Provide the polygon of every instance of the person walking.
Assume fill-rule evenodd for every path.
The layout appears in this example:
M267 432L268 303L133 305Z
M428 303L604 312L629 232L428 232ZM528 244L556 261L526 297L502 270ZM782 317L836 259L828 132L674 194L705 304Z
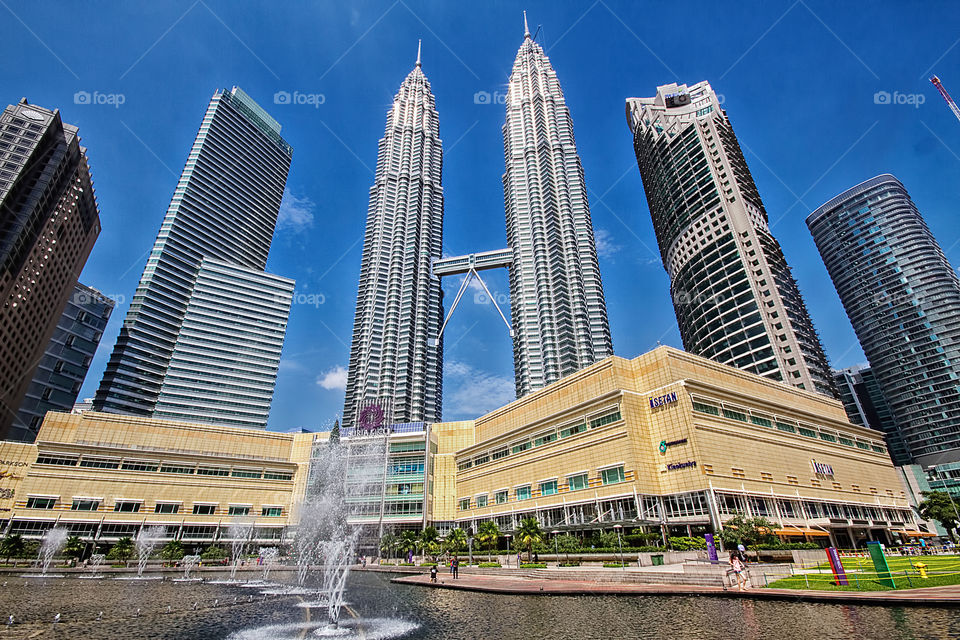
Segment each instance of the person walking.
M734 574L737 582L738 591L742 591L747 586L747 579L745 573L745 566L738 553L731 550L730 554L729 563Z
M430 578L432 583L436 583L437 581L437 566L435 565L431 567L430 572Z
M452 565L453 579L458 579L459 560L458 556L454 556L452 561Z

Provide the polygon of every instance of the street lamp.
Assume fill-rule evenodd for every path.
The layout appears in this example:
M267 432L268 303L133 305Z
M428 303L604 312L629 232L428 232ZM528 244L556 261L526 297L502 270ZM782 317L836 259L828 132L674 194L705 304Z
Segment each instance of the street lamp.
M507 540L507 552L508 550L506 564L508 567L511 555L510 542L510 538L513 536L510 534L505 534L505 536L504 536ZM519 569L519 564L518 567Z
M551 532L554 537L555 545L555 556L557 561L558 567L559 565L558 539L557 536L561 533L557 530Z
M623 525L617 524L613 528L617 530L618 544L620 555L620 560L621 570L624 570L623 554L622 549L622 543L621 538L620 531Z

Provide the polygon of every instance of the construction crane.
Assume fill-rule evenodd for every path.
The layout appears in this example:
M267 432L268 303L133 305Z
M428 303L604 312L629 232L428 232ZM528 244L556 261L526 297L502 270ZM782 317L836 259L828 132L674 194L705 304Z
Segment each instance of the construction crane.
M960 120L960 109L946 90L937 76L934 76L929 79L937 89L955 116Z

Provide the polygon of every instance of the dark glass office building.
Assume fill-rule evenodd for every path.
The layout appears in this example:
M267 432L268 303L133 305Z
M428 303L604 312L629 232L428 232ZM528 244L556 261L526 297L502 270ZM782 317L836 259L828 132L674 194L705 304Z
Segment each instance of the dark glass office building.
M900 180L886 173L863 182L827 202L806 219L809 228L889 407L911 460L924 466L960 460L960 281Z
M851 423L871 428L885 433L890 456L897 465L909 464L911 458L878 382L871 368L863 365L834 371L834 378L840 394L840 398Z
M43 419L48 411L71 411L115 305L114 301L93 288L77 283L35 373L14 421L7 439L29 442L34 441Z
M17 429L17 409L23 401L85 263L100 232L99 214L85 148L81 146L77 128L62 121L59 110L45 109L22 100L18 104L8 106L0 115L0 437L7 438Z

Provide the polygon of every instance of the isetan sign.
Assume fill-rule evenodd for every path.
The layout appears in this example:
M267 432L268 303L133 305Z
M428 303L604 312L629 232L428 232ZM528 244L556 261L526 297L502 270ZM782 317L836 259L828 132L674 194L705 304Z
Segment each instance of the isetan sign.
M651 408L656 408L677 402L677 395L675 391L670 393L650 398L649 401Z

